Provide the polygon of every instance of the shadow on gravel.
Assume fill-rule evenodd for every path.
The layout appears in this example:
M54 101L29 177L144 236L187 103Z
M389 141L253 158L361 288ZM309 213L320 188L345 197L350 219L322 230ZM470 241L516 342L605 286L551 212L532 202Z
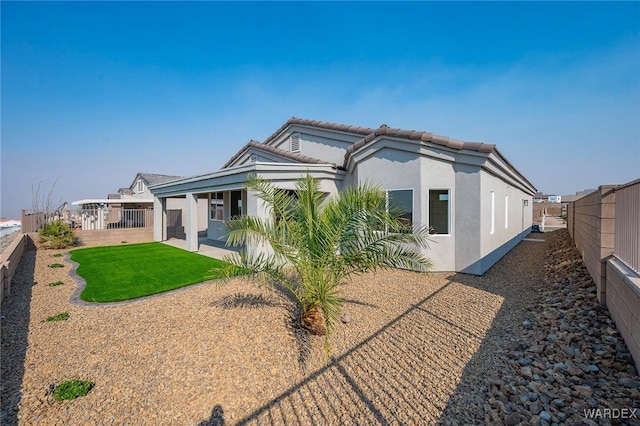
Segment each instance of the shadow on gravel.
M516 247L482 277L457 274L357 345L341 355L330 359L326 366L308 374L304 379L234 424L273 424L296 425L319 424L433 424L452 419L460 420L457 414L468 412L469 406L464 405L468 395L484 397L482 390L473 387L483 382L482 368L492 368L492 352L509 341L509 331L517 320L511 311L521 309L521 300L527 300L537 284L537 275L527 268L543 268L544 255L538 260L537 250L545 246L533 247L525 243Z
M239 425L254 423L261 424L382 424L395 423L424 424L434 419L433 415L445 406L446 400L438 400L438 394L425 387L425 382L442 380L447 374L447 365L456 364L458 368L462 368L457 359L440 355L434 344L445 345L452 340L445 334L436 336L424 332L429 322L438 321L446 322L429 309L430 301L446 295L450 284L445 284L381 328L364 341L340 356L331 358L326 366L309 374L305 379L239 421ZM468 336L474 334L459 328L456 333ZM402 336L403 342L397 342L398 336ZM438 361L425 363L425 359Z
M1 320L2 354L1 371L1 410L0 425L18 425L18 406L22 397L20 390L25 369L24 363L27 349L30 315L30 304L32 292L36 259L36 250L30 242L23 255L12 281L11 295L3 301Z
M547 243L542 242L522 241L482 276L457 274L451 279L463 285L495 294L503 298L502 304L489 328L481 337L481 344L465 367L459 383L449 400L437 424L451 424L454 420L459 424L483 424L487 421L495 421L495 419L485 419L485 407L487 400L487 392L491 392L491 384L483 373L510 367L502 363L509 359L507 354L518 347L519 337L522 333L522 324L529 314L528 308L534 305L537 299L538 291L544 283L544 266ZM538 239L547 239L539 235Z
M211 416L208 420L198 423L197 426L224 426L225 424L224 413L223 409L221 405L216 405L212 410Z

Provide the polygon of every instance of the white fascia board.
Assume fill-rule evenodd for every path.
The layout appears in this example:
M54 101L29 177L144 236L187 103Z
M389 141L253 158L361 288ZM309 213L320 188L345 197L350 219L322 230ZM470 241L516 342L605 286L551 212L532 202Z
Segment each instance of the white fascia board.
M474 166L483 169L510 184L519 188L524 192L532 194L536 192L535 188L520 176L518 172L508 165L492 152L486 153L468 150L458 150L432 143L385 136L381 135L351 154L347 167L349 173L353 173L359 162L363 161L384 149L388 149L402 151L447 162Z
M347 169L352 173L356 167L357 163L367 159L383 149L387 149L411 153L417 156L424 156L451 163L456 162L460 162L460 155L461 151L434 144L400 138L395 138L382 135L364 145L350 155ZM468 164L480 166L481 162L486 158L486 154L465 151L465 153L478 154L473 157L481 158L481 160L473 159Z
M249 164L251 165L250 160L251 155L255 154L261 157L266 158L270 160L275 163L296 163L296 160L267 151L259 149L255 147L250 147L232 163L226 169Z
M487 163L483 169L507 182L511 182L513 186L517 187L526 193L532 196L537 192L537 189L530 183L519 175L519 172L516 173L513 168L503 162L499 157L492 153L489 156Z
M181 196L190 193L207 193L244 188L249 174L262 176L269 180L296 179L308 173L315 177L322 178L337 178L341 180L344 175L343 170L335 169L332 165L318 164L288 163L257 162L231 168L223 169L213 173L178 180L149 187L154 196L165 197Z
M345 143L354 143L361 139L365 135L355 134L339 130L319 128L311 125L299 124L290 124L275 138L267 144L271 146L276 146L282 143L294 133L298 133L316 136L318 137Z

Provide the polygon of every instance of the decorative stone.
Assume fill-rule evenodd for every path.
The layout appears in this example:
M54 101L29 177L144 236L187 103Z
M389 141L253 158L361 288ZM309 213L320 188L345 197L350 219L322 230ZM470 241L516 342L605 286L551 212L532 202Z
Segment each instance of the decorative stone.
M532 367L526 366L520 368L520 375L528 379L532 379L533 377L533 376L531 368Z
M348 313L344 313L341 317L340 319L342 323L347 324L351 322L352 320L352 318L350 314Z
M575 386L574 388L578 393L584 397L590 398L591 397L593 393L593 389L591 387L584 385L578 385L580 386Z
M533 414L539 414L542 410L542 405L539 400L535 400L537 401L532 402L530 406L529 407L529 411Z
M508 426L514 426L520 423L524 420L524 416L523 416L519 413L515 412L510 414L505 418L505 424Z

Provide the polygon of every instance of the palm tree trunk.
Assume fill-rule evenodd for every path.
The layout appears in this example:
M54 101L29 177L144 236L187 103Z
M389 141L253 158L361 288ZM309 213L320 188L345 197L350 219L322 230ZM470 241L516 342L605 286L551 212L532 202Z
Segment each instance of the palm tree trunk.
M312 308L305 306L303 314L301 319L301 323L302 327L308 330L311 334L318 335L326 335L327 331L325 317L323 311L317 306L312 307Z

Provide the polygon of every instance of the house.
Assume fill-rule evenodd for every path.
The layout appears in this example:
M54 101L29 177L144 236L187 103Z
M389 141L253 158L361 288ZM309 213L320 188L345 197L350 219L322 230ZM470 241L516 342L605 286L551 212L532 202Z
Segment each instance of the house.
M537 189L491 144L460 141L422 131L395 129L383 124L376 129L295 118L290 119L263 142L249 141L217 171L204 175L189 177L149 186L154 198L154 240L161 241L167 239L166 226L168 204L173 197L186 198L185 212L186 220L185 227L187 250L198 251L197 224L200 219L197 200L206 197L209 205L207 235L208 239L225 241L224 220L237 215L266 216L265 206L245 186L248 174L258 175L284 189L295 189L295 181L307 173L319 180L322 190L332 196L347 186L367 182L380 185L395 204L403 207L406 220L430 225L434 230L433 241L424 254L434 262L435 270L482 274L529 233L532 222L532 201Z
M106 199L86 199L75 201L71 204L82 206L81 223L82 229L106 229L114 227L151 226L153 215L143 212L152 210L154 205L152 194L148 186L169 182L183 177L179 176L145 173L137 173L129 187L119 189L116 194L108 194ZM182 210L184 202L178 198L174 198L167 204L170 212L170 236L178 236L183 235L183 220ZM200 230L204 231L207 226L206 214L207 208L207 200L203 199L200 203L203 217L200 222Z

